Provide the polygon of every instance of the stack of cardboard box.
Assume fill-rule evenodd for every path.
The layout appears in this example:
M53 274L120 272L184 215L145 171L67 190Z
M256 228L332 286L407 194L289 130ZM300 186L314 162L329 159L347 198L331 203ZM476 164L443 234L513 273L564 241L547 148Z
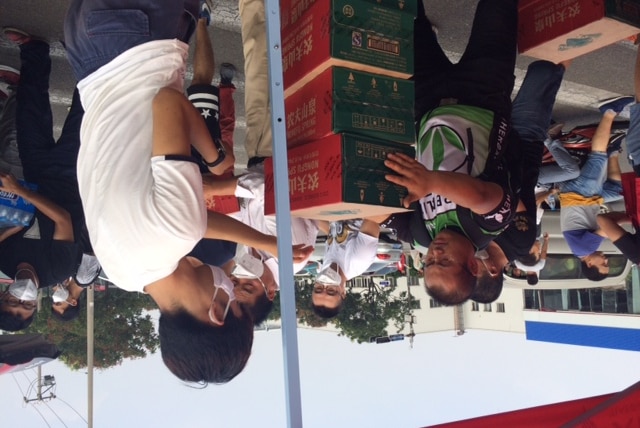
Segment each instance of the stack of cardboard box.
M388 172L383 163L387 153L394 151L414 155L415 132L413 115L414 95L413 82L408 80L413 73L413 23L417 10L417 0L280 0L287 142L289 151L289 178L292 215L315 219L336 220L392 213L403 210L401 201L407 191L384 180ZM265 164L265 214L273 214L275 210L273 186L273 163L269 158Z
M520 53L537 58L548 60L556 63L572 59L605 46L635 35L640 32L640 0L521 0L519 4L519 36L518 45Z

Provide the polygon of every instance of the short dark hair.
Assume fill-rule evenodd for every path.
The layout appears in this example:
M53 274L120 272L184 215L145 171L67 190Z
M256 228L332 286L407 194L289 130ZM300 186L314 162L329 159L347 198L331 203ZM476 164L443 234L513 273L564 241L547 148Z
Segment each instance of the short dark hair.
M178 312L170 313L161 313L159 321L159 330L160 348L163 361L167 367L172 373L183 381L222 384L230 381L243 370L250 356L253 340L253 326L252 319L244 314L240 319L230 311L223 326L214 326L210 324L201 322L181 308Z
M34 318L36 311L29 317L24 319L21 318L2 311L0 311L0 329L7 331L13 332L18 331L25 329L30 326Z
M527 281L527 283L532 286L538 284L539 280L538 274L535 272L527 272L527 277L526 275Z
M478 303L492 303L499 297L503 288L504 276L503 278L502 271L497 277L493 278L491 276L488 272L484 272L481 276L477 277L476 281L476 285L473 291L469 297L472 300Z
M458 287L449 292L442 284L427 284L426 279L425 280L425 287L428 295L442 304L450 306L457 305L463 303L469 299L475 288L477 279L471 272L466 269L463 271L465 275L460 284L463 287ZM426 277L427 272L425 268L424 276Z
M270 313L273 307L273 301L268 299L267 295L265 293L261 293L252 306L246 306L250 316L251 316L254 325L258 325L265 321Z
M520 256L519 256L517 260L521 263L526 266L533 266L537 264L539 260L539 255L534 253L528 253L528 254Z
M54 305L51 306L51 310L53 318L59 321L63 322L67 322L76 319L79 315L81 307L80 300L78 302L75 306L70 305L61 313L54 310Z
M334 308L330 308L323 306L315 305L311 300L310 304L314 314L319 317L325 319L329 319L333 318L338 315L342 308L343 300L341 299L339 304Z
M581 261L583 276L592 281L601 281L605 279L608 275L599 272L599 268L597 266L593 266L589 267L585 261Z

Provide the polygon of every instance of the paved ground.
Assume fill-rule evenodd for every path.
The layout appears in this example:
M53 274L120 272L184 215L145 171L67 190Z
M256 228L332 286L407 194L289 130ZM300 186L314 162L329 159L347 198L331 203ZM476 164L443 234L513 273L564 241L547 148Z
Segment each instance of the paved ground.
M630 94L633 89L632 77L635 55L635 47L627 43L619 43L575 60L565 77L555 110L555 118L570 125L598 120L595 104L600 99L619 94ZM62 24L69 0L1 0L0 5L0 26L17 26L49 40L52 46L53 66L51 85L51 99L58 132L66 113L75 82L65 58L63 48L59 41L63 38ZM475 0L425 0L426 10L439 32L438 36L442 45L452 58L459 57L465 46L471 26ZM217 62L232 62L242 71L243 59L237 2L233 0L214 0L214 17L210 33L213 42ZM239 165L247 161L242 149L244 138L244 77L241 72L238 80L236 96L237 110L236 155ZM19 67L18 50L0 39L0 63ZM516 74L520 79L532 59L521 56L518 60Z

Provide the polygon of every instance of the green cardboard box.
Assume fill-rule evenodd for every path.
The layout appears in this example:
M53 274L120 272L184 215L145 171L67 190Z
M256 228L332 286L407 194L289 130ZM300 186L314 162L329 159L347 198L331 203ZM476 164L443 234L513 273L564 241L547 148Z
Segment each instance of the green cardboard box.
M415 143L415 133L413 109L414 103L414 86L412 81L340 67L330 67L287 98L285 104L288 147L292 147L323 138L333 133L348 132L398 142L411 144Z
M384 164L387 154L391 152L401 152L413 157L416 153L412 146L385 141L349 134L335 134L317 141L299 146L288 151L288 160L290 203L291 215L300 217L331 221L383 215L406 211L402 203L403 199L407 194L406 188L391 183L385 179L385 175L391 172ZM266 158L265 163L265 215L275 214L273 163L271 158Z
M387 0L380 2L369 0L282 0L280 4L281 18L282 55L285 91L285 96L289 95L330 66L337 65L407 79L413 74L414 61L413 54L413 23L417 8L417 0L410 0L394 2Z

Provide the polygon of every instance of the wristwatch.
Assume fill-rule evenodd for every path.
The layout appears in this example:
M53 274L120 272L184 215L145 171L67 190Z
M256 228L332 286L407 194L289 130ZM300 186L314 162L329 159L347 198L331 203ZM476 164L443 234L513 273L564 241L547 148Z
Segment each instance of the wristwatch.
M212 168L217 166L223 162L225 160L226 156L226 151L223 144L222 144L221 140L215 139L213 141L216 148L218 154L218 158L214 161L210 163L205 160L203 156L201 159L203 164L209 168Z

